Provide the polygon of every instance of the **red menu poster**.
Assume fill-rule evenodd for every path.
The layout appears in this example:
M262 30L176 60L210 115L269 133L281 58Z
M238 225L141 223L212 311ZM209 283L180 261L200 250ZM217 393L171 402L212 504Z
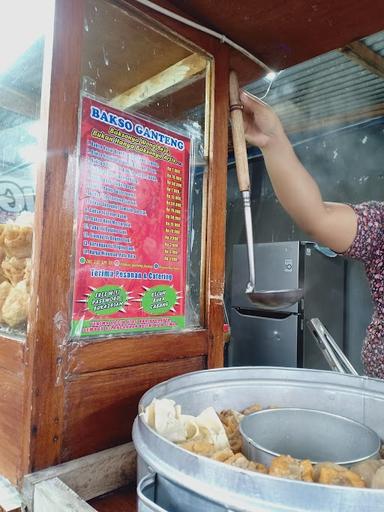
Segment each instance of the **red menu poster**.
M88 97L83 97L82 106L77 209L77 225L71 337L101 336L136 331L179 329L185 327L185 306L189 168L191 141L187 137L140 117L117 110Z

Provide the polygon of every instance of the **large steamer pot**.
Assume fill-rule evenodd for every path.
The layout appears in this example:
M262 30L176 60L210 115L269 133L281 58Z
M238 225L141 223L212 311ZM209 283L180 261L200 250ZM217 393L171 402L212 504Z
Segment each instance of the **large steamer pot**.
M169 502L166 509L148 508L139 497L139 511L155 510L215 512L219 510L251 512L305 511L328 512L334 510L340 512L384 512L384 490L350 488L337 486L328 486L285 479L250 472L199 456L182 449L155 433L139 416L133 427L133 438L138 455L138 472L139 480L152 474L154 483L163 479L173 485L173 496L186 492L206 500L203 507L185 509ZM218 411L229 408L240 410L257 402L263 407L274 406L316 409L351 418L375 430L380 437L384 440L384 382L369 378L315 370L257 367L242 367L194 372L164 382L150 389L142 398L139 404L139 413L156 398L170 398L182 406L183 413L197 415L206 407L212 406Z
M215 512L227 512L227 507L209 499L171 481L157 474L149 474L142 478L138 486L137 492L139 501L139 512L200 512L204 511Z

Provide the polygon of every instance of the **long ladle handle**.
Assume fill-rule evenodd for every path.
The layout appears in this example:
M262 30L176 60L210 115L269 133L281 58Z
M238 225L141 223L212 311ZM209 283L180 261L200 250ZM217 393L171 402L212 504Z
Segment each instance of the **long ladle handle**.
M242 111L243 107L240 101L238 80L235 72L231 70L229 85L230 109L233 143L239 188L243 198L247 245L249 272L249 281L246 289L246 293L251 293L255 291L255 275L252 220L250 196L250 183L248 163Z
M235 72L231 70L230 75L229 86L230 108L230 112L233 144L235 157L238 182L240 191L242 192L250 190L250 183L247 154L242 111L243 107L240 101L238 79Z

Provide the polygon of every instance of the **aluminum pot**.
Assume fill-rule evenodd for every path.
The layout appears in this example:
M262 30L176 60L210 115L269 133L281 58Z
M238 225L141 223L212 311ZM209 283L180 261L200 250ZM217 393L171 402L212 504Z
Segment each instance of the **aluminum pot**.
M259 367L244 367L240 368L228 368L190 373L164 382L150 389L142 398L139 404L139 413L155 398L170 398L180 404L184 413L198 415L205 407L212 406L217 410L233 408L240 410L254 403L258 403L265 408L269 406L311 408L345 416L362 423L376 431L380 437L384 439L384 382L376 379L314 370ZM212 502L224 506L226 510L240 510L248 512L308 511L327 512L334 510L341 512L384 512L384 490L350 488L294 481L246 471L199 456L184 450L155 433L139 416L133 427L133 438L138 454L138 473L139 479L153 471L179 486L205 497ZM211 512L208 506L203 512Z
M204 496L202 496L159 475L151 473L142 478L138 485L137 493L139 500L138 512L199 512L203 511L216 512L229 512L226 506L210 499Z
M346 417L318 410L289 407L291 408L267 409L256 412L244 417L240 424L240 431L243 440L242 451L247 458L269 466L275 456L288 454L295 458L302 459L309 459L312 463L331 462L348 467L354 464L370 459L378 459L381 445L380 439L376 432L361 423Z

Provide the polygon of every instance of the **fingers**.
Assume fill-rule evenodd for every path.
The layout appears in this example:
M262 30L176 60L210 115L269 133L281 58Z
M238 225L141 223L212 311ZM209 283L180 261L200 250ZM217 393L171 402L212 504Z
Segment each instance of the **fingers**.
M245 109L244 108L243 115L244 127L245 135L247 135L247 133L252 126L254 122L254 118L253 111L252 111Z
M262 107L270 109L269 105L267 104L263 101L255 96L244 90L240 90L240 99L243 104L254 111L255 107L262 106Z

